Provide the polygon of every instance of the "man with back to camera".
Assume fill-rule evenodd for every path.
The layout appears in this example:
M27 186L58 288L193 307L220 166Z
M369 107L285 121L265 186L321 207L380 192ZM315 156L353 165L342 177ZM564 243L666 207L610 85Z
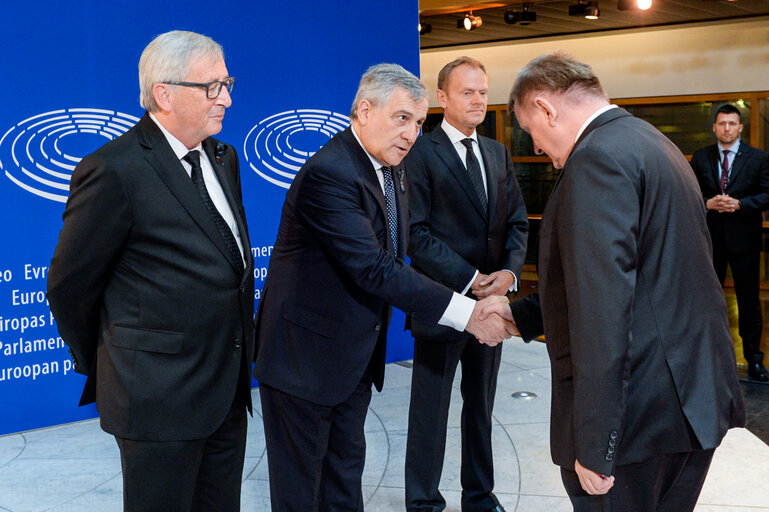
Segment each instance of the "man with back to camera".
M437 98L443 110L443 121L439 127L419 138L405 160L409 175L411 220L409 254L414 268L461 294L471 292L481 299L491 295L502 296L516 288L526 254L528 223L526 211L508 150L502 144L476 133L476 127L484 121L487 104L488 81L483 63L469 57L460 57L443 67L438 76ZM467 512L503 512L503 507L493 493L494 479L491 437L492 413L502 347L479 344L471 334L414 319L409 322L415 342L405 470L406 508L410 511L441 511L447 505L438 488L444 459L448 413L454 376L458 363L462 362L462 511Z
M363 511L361 477L365 461L364 423L373 385L382 390L387 329L392 304L426 323L437 323L468 331L484 341L496 343L510 334L512 328L495 315L481 323L477 319L481 304L454 292L411 269L403 260L408 244L408 173L400 163L415 141L428 112L424 86L420 80L397 64L379 64L368 69L362 78L351 111L352 126L332 138L304 164L287 193L256 320L257 354L255 372L260 388L269 469L271 502L273 512L326 511ZM492 295L484 303L502 300Z
M762 333L762 315L759 297L760 277L760 256L762 249L762 212L769 208L769 153L750 147L739 139L743 129L740 111L733 105L727 104L720 107L717 111L713 128L717 143L697 151L693 156L691 164L698 180L707 211L707 222L713 246L713 263L722 287L725 280L727 264L731 267L738 307L739 333L742 340L744 357L748 365L748 375L750 379L765 382L769 381L769 373L763 364L763 354L760 348Z
M246 435L246 409L251 410L249 371L253 357L253 264L241 195L238 160L235 150L211 137L221 130L225 109L230 106L234 79L228 75L221 46L205 35L175 30L156 37L143 51L139 64L141 104L148 111L135 127L82 160L73 173L70 196L63 215L64 223L50 267L47 296L62 337L70 347L78 371L88 376L81 404L96 401L104 431L114 434L122 457L124 511L239 511Z
M558 52L533 59L518 75L508 102L522 128L532 136L536 154L546 153L561 172L544 211L539 234L539 295L488 308L514 319L525 341L545 332L552 373L551 450L553 461L560 466L563 483L576 511L679 512L693 511L715 450L728 428L745 425L745 412L739 387L724 298L712 265L711 250L699 188L683 154L655 128L611 104L590 67Z

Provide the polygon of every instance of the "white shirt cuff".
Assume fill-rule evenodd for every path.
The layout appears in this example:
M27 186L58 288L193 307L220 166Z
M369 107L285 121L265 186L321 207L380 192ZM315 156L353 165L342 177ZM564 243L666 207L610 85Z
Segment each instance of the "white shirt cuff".
M470 289L473 283L479 274L480 272L476 269L471 279L464 289L462 290L461 295L466 295L467 293Z
M469 321L477 301L454 292L451 300L442 317L437 324L450 327L458 331L464 331Z
M511 271L507 269L502 269L512 274L514 278L514 280L510 287L509 286L508 292L517 292L518 290L518 277Z

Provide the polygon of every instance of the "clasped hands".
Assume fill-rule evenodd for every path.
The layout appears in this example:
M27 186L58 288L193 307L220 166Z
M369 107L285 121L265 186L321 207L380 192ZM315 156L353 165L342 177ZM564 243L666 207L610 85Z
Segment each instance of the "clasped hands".
M707 200L706 207L709 210L714 210L721 213L732 213L740 209L740 201L737 199L725 194L719 194Z
M500 271L487 275L479 274L471 287L474 294L482 300L477 301L470 319L467 325L466 330L475 336L480 342L491 346L495 346L506 338L519 335L518 329L513 319L508 300L505 295L514 279L512 273L505 271Z

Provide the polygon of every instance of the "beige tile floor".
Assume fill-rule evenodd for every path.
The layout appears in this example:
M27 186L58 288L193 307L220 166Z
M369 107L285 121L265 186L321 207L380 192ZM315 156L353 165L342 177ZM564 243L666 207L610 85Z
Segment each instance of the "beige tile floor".
M0 511L103 512L120 511L122 502L119 455L114 440L100 430L96 419L62 426L0 437ZM495 407L494 440L497 496L509 512L564 512L572 510L561 485L558 470L550 461L548 446L548 429L550 378L545 347L542 343L525 344L513 339L505 344ZM387 370L385 390L373 397L366 425L368 456L363 481L367 512L386 512L403 510L403 474L409 389L411 371L407 364L390 364ZM730 432L717 452L696 512L769 512L769 447L747 430L738 429ZM269 495L263 435L260 415L250 420L242 496L242 511L247 512L269 512ZM441 488L448 502L447 512L458 512L461 487L459 481L459 413L461 404L457 381L450 415L446 457ZM532 400L522 400L511 397L517 391L530 391L538 396ZM258 392L254 391L254 397L258 406Z

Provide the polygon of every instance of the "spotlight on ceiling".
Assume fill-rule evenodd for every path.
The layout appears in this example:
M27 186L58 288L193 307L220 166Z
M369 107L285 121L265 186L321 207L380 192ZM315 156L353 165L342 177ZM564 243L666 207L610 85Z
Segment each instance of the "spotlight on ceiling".
M468 31L473 30L481 26L483 22L480 16L475 16L470 12L466 14L465 13L465 17L457 20L457 28L462 28Z
M593 20L600 18L600 12L597 1L592 1L578 0L577 4L570 5L568 13L571 16L583 16L587 19Z
M646 10L650 8L652 4L652 0L618 0L617 5L618 10Z
M422 22L420 21L418 26L419 34L423 35L427 34L431 32L432 28L431 24L429 23Z
M536 21L536 12L530 11L529 10L533 4L523 4L523 12L519 11L509 10L504 13L504 21L509 24L519 23L520 25L524 26Z

